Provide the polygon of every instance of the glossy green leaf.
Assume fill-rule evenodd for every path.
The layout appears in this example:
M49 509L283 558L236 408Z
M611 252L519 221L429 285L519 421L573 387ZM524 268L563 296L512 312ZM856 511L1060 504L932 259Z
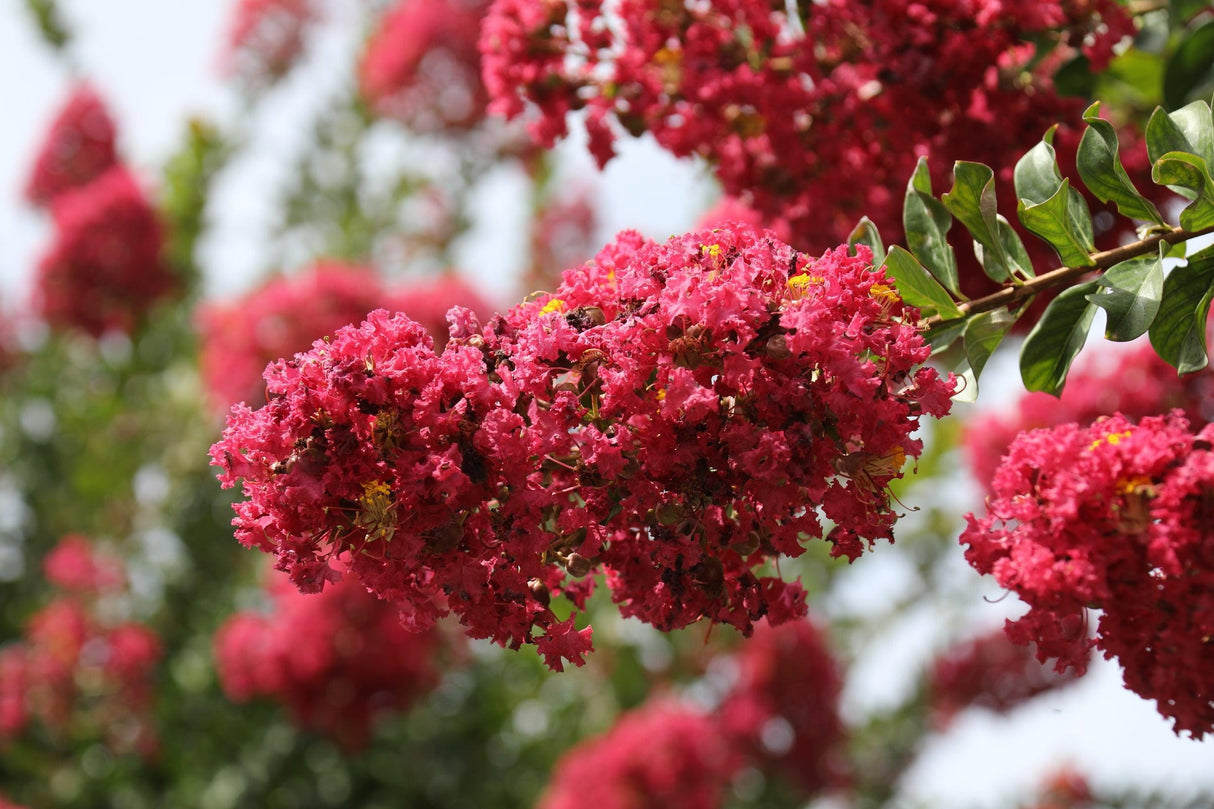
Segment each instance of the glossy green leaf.
M1084 114L1084 119L1089 125L1082 136L1077 156L1077 169L1085 185L1101 202L1114 202L1120 213L1125 216L1161 225L1165 223L1155 206L1139 193L1129 178L1120 160L1117 135L1112 125L1098 117L1099 102L1095 102Z
M1014 184L1017 197L1030 205L1042 203L1054 196L1062 180L1056 161L1056 154L1052 144L1057 125L1049 129L1038 143L1018 160L1014 169Z
M955 296L960 297L958 272L955 254L946 239L947 232L951 228L953 220L946 207L933 196L931 182L926 158L920 157L913 175L908 184L904 202L903 220L907 243L911 253L924 265L941 284Z
M1214 248L1207 248L1190 256L1187 265L1173 269L1165 280L1160 308L1149 330L1150 342L1161 357L1183 374L1203 369L1208 363L1206 344L1206 323L1211 300L1214 296Z
M1023 199L1018 203L1018 216L1027 229L1050 244L1057 253L1062 264L1069 267L1090 266L1095 263L1091 256L1094 249L1091 218L1076 222L1073 216L1079 205L1086 211L1086 206L1080 197L1076 206L1071 199L1072 191L1068 180L1063 180L1050 198L1038 204L1026 205Z
M1152 178L1155 182L1169 186L1187 189L1191 194L1191 202L1180 213L1180 224L1185 230L1196 231L1214 226L1214 181L1211 177L1206 162L1201 158L1186 152L1170 152L1161 157L1152 167Z
M951 191L943 195L942 201L949 212L969 230L975 241L975 251L988 277L997 282L1002 283L1010 281L1014 273L1021 272L1026 274L1031 271L1017 265L1009 254L1001 237L997 213L993 170L982 164L958 160L954 168L954 185Z
M1102 289L1087 297L1089 301L1106 310L1106 339L1122 342L1132 340L1146 333L1158 311L1163 289L1164 277L1162 260L1167 254L1167 243L1160 241L1158 255L1137 257L1114 265L1097 281Z
M1057 396L1061 391L1071 364L1085 343L1096 309L1086 298L1099 287L1095 280L1066 289L1051 302L1023 344L1020 357L1021 376L1027 390L1046 392Z
M962 314L949 294L921 264L907 250L895 244L887 253L883 268L887 275L893 279L899 293L904 301L923 310L923 315L940 314L943 318L961 317Z
M1145 131L1146 146L1150 160L1153 164L1168 152L1186 152L1200 157L1209 165L1214 164L1214 117L1209 104L1202 99L1170 113L1161 108L1156 108L1149 120Z
M1169 59L1164 70L1163 87L1164 103L1170 108L1179 108L1190 98L1209 92L1214 83L1214 59L1210 58L1214 51L1214 20L1186 34Z
M849 235L847 242L850 249L857 244L863 244L869 247L872 252L874 265L879 265L886 260L886 251L883 241L875 224L868 217L863 216Z
M1004 309L978 315L965 322L959 337L954 336L947 348L933 355L943 368L956 374L960 380L954 400L961 402L972 402L976 400L979 390L978 379L987 362L1018 317L1009 313ZM947 328L951 334L959 324L950 324Z

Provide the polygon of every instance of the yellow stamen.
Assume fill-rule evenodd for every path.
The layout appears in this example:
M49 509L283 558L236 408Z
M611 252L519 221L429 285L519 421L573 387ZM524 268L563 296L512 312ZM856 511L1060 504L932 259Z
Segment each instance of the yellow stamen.
M557 312L563 312L567 306L562 299L557 298L553 298L546 303L540 310L541 315Z

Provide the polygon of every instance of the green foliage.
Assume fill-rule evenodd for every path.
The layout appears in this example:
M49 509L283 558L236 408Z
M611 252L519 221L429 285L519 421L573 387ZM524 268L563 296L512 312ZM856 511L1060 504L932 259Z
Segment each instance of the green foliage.
M1180 108L1187 100L1207 95L1214 90L1214 62L1210 56L1214 51L1214 21L1210 21L1193 30L1184 32L1180 42L1167 62L1163 77L1163 93L1166 106L1173 109Z
M925 317L937 314L946 317L958 317L962 314L948 293L928 271L913 255L900 246L895 245L889 251L882 266L886 273L894 280L900 295L908 303L921 309Z
M1096 309L1087 297L1098 288L1097 282L1093 281L1068 288L1052 301L1028 335L1023 345L1020 358L1021 375L1026 388L1031 391L1042 391L1055 395L1060 393L1071 364L1085 343Z
M908 184L904 205L903 220L908 246L911 252L952 295L959 296L959 282L956 258L952 248L947 241L947 233L952 225L952 217L946 207L933 196L926 158L921 157Z
M1134 186L1120 160L1117 134L1112 124L1099 117L1100 103L1095 101L1085 112L1083 118L1088 125L1081 139L1077 157L1077 170L1087 188L1101 201L1114 203L1123 216L1156 224L1163 225L1164 221L1154 204L1142 196Z
M1090 302L1106 310L1107 323L1105 334L1106 339L1122 342L1132 340L1146 333L1159 311L1164 282L1163 261L1166 255L1166 242L1160 242L1158 255L1129 259L1113 266L1097 280L1102 289L1087 297Z
M1033 272L1022 244L1006 222L997 212L993 169L982 164L958 160L954 168L954 187L942 196L943 205L971 234L975 243L975 252L987 275L996 282L1009 282L1016 276L1028 276Z
M33 17L37 28L42 38L49 46L58 51L65 49L70 40L70 34L60 14L55 0L25 0L25 6L27 10Z
M1206 324L1211 302L1214 298L1214 248L1208 248L1190 256L1187 266L1175 268L1164 281L1162 301L1158 313L1149 330L1150 340L1158 355L1183 374L1200 370L1208 364L1206 344Z

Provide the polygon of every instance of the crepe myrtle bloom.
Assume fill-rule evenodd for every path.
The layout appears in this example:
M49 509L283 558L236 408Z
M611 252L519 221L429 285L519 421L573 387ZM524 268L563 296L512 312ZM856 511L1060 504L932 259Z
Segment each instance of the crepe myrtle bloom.
M449 610L458 614L468 633L516 648L533 642L552 667L582 662L592 631L575 623L600 572L622 612L667 631L703 619L731 624L747 634L761 617L776 625L806 613L802 589L758 570L778 555L799 556L810 538L828 537L834 554L855 558L873 540L891 538L895 516L887 485L922 448L912 435L921 416L947 414L954 382L921 365L929 353L917 329L918 313L905 306L865 248L832 250L816 258L797 252L773 235L744 225L729 225L653 243L627 231L584 266L568 271L554 294L541 294L482 325L468 310L451 310L451 338L440 354L419 324L382 311L266 371L268 403L257 411L237 405L211 454L226 487L242 481L245 496L234 522L239 541L273 554L301 588L315 590L337 577L328 560L348 552L351 570L374 592L397 603L409 622L424 626ZM555 593L569 597L575 613L560 621L548 606Z

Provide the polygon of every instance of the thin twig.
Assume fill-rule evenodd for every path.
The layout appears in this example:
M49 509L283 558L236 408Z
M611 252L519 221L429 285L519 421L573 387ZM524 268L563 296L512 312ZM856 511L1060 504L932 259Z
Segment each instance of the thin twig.
M923 320L920 326L925 330L966 319L977 314L1009 306L1047 289L1067 284L1089 273L1105 271L1117 264L1128 259L1151 253L1161 241L1172 244L1214 232L1214 225L1197 231L1188 231L1178 227L1136 242L1092 254L1094 265L1073 267L1061 267L1030 279L1019 285L1009 286L987 296L958 304L957 308L962 312L962 317L956 317L946 320L937 315Z

